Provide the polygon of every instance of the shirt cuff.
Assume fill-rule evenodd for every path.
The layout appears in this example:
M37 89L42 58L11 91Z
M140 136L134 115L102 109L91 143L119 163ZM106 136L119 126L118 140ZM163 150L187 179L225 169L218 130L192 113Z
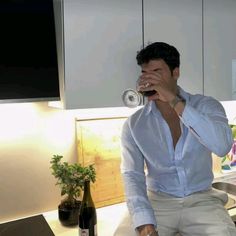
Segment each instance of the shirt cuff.
M151 224L155 226L155 228L157 224L154 213L150 211L141 211L134 213L134 214L132 218L133 220L134 229L135 229L140 226L143 225L147 224Z

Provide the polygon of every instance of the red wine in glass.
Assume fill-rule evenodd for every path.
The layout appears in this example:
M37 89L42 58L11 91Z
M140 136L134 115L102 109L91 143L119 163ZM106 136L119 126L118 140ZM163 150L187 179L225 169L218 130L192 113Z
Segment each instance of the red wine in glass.
M137 91L144 96L149 97L157 93L156 92L155 90L145 91L140 91L140 84L139 86L140 77L137 81L136 86ZM148 87L149 86L148 82L147 85L144 87Z

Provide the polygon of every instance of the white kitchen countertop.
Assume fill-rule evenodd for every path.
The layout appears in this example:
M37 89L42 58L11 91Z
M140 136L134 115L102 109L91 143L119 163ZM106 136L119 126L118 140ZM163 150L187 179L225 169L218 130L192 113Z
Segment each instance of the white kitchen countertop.
M122 203L116 204L104 207L98 208L97 209L97 224L98 236L113 236L115 231L117 228L123 216L127 210L126 203L124 202ZM73 227L69 227L63 226L60 222L58 218L58 211L56 208L55 210L47 212L42 213L49 225L55 235L56 236L78 236L78 228L77 226ZM226 174L219 175L214 177L214 182L228 182L228 179L232 179L231 178L236 180L236 173ZM231 216L236 216L236 208L233 209L229 210L228 211L230 215ZM0 222L3 223L5 222Z
M127 210L126 203L118 203L120 204L115 204L110 206L99 208L97 210L97 218L98 222L97 223L98 235L101 236L112 236L114 233L120 222L122 218L122 217ZM77 236L78 234L78 228L76 227L66 227L61 225L58 219L58 213L56 209L55 211L47 212L43 214L49 225L53 231L56 236ZM231 178L236 178L236 173L234 172L235 173L224 174L220 174L216 176L215 175L214 182L228 181L227 180ZM236 208L228 210L230 216L236 216Z
M97 224L98 236L112 236L121 220L123 215L127 208L125 203L118 203L120 204L115 204L110 206L99 208L97 210ZM78 228L77 226L71 227L66 227L62 225L61 224L58 218L58 212L56 209L55 211L51 211L43 213L43 215L47 221L50 227L56 236L78 236Z
M113 236L115 231L117 228L123 216L127 210L126 203L118 203L120 204L116 204L100 208L97 209L97 224L98 236ZM62 225L59 220L58 217L58 213L57 209L55 210L42 213L50 227L55 235L56 236L78 236L78 228L77 226L71 227L67 227ZM231 216L235 216L236 214L236 208L229 210L230 217Z
M121 204L116 204L109 206L97 209L97 217L98 223L97 227L98 231L98 236L112 236L114 233L121 220L124 213L127 209L126 204L124 203L119 203ZM53 232L54 232L55 236L78 236L78 228L77 226L73 227L66 227L62 225L58 219L58 214L57 210L53 211L52 211L44 213L43 214ZM236 209L232 209L228 211L231 216L236 215Z
M233 182L234 181L236 180L236 171L232 171L234 172L224 173L215 173L214 176L214 181L212 182L226 182L230 183L231 181L230 182L231 178ZM228 211L230 215L231 216L235 216L236 214L236 208L232 209L228 210ZM235 199L236 201L236 198L234 198Z

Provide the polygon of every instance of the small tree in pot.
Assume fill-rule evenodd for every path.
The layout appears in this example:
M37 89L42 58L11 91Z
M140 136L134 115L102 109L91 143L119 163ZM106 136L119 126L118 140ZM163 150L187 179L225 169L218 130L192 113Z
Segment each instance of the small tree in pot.
M59 185L61 189L61 196L66 195L66 198L62 200L58 208L59 219L62 224L66 226L70 226L78 224L78 216L81 203L80 196L83 189L84 183L85 180L89 180L94 183L96 179L96 173L93 165L91 165L84 167L77 163L71 164L66 163L68 162L62 162L61 160L64 156L57 155L53 155L51 162L50 160L51 165L52 175L54 175L57 180L56 185Z

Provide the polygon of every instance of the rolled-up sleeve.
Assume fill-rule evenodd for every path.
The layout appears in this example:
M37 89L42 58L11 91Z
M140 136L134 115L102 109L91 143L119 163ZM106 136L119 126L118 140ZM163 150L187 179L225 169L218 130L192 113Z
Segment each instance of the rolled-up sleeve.
M233 143L232 132L228 124L228 120L225 113L223 106L219 102L214 99L210 97L206 97L198 107L201 109L195 108L187 103L181 117L180 118L184 125L188 127L193 134L197 137L199 141L211 151L219 156L223 156L227 154L231 148Z

